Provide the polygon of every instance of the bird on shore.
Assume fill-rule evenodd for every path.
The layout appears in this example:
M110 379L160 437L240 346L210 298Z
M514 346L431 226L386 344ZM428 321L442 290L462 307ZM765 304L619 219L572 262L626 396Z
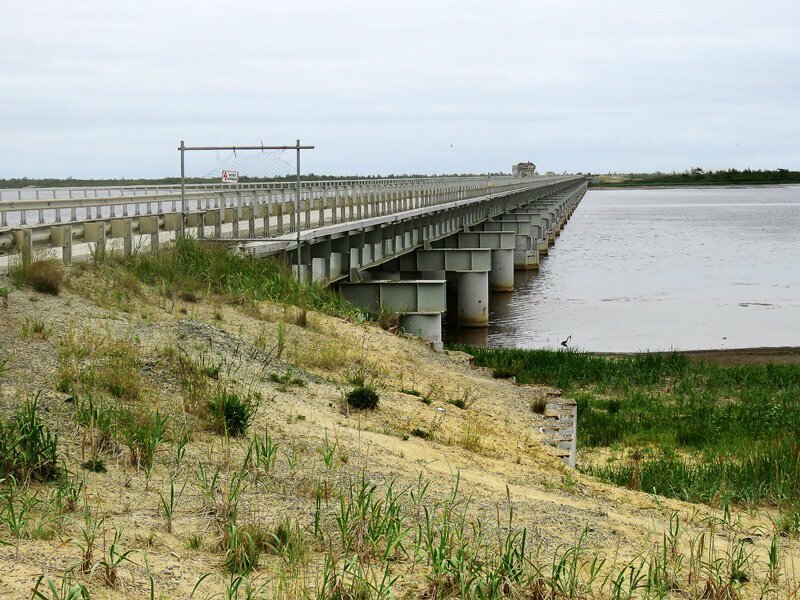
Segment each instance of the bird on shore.
M561 341L561 346L565 348L568 348L568 342L570 341L571 337L571 335L569 335L565 340Z

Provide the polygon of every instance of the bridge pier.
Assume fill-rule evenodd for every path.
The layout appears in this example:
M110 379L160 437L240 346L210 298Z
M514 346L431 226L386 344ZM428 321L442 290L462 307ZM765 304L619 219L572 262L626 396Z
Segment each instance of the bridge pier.
M460 327L488 327L489 278L489 271L458 272L458 322Z
M473 231L460 233L444 240L446 247L465 249L484 249L489 248L491 252L491 259L488 283L490 291L502 292L513 291L516 243L516 234L512 231L482 232Z
M515 253L515 249L493 249L491 256L491 269L489 273L489 287L491 291L500 292L511 292L514 288L514 271L515 267L514 263Z
M536 238L532 234L533 228L529 220L521 219L512 220L508 219L486 221L479 226L483 232L512 232L515 234L514 255L514 270L530 270L539 268L539 252L535 246ZM507 215L499 215L495 218L504 217Z
M469 327L486 327L488 323L489 273L491 269L491 248L435 248L428 250L418 250L414 253L401 256L398 263L401 271L416 271L421 273L436 271L452 272L457 274L458 296L458 320L460 326Z

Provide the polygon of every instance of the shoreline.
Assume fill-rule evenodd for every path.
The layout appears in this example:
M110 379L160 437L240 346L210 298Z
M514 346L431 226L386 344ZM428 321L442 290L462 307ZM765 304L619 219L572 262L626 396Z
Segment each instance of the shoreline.
M615 184L589 185L588 190L640 189L661 189L684 188L732 188L800 186L800 182L760 182L744 183L740 182L734 183L717 182L711 183L701 183L693 182L691 183L667 183L647 184L643 183L629 184Z
M675 350L676 353L686 355L695 361L704 361L724 365L765 364L769 363L782 364L800 364L800 346L783 346L781 347L757 347L730 349L682 350ZM637 352L589 352L597 356L620 357L633 356L647 353ZM673 351L664 351L664 353Z

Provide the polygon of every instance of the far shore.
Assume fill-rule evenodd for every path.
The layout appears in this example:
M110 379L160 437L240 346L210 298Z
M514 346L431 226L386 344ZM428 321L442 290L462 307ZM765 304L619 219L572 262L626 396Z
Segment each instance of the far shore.
M719 182L705 183L692 182L690 183L669 183L647 184L640 183L634 184L613 184L589 185L589 189L594 190L635 189L658 189L681 188L711 188L716 187L735 188L758 187L781 186L799 186L800 182L760 182L744 183L740 182L732 183Z
M680 354L684 354L694 360L726 365L761 364L771 363L780 364L800 364L800 347L757 347L755 348L727 349L695 350L676 351ZM602 356L630 356L641 353L595 352L591 354Z

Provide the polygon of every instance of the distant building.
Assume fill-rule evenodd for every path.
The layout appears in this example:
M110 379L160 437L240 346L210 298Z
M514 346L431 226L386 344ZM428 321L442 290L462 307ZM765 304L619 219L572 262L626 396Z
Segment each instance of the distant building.
M526 177L535 175L536 164L529 162L523 162L512 166L512 175L515 177Z

